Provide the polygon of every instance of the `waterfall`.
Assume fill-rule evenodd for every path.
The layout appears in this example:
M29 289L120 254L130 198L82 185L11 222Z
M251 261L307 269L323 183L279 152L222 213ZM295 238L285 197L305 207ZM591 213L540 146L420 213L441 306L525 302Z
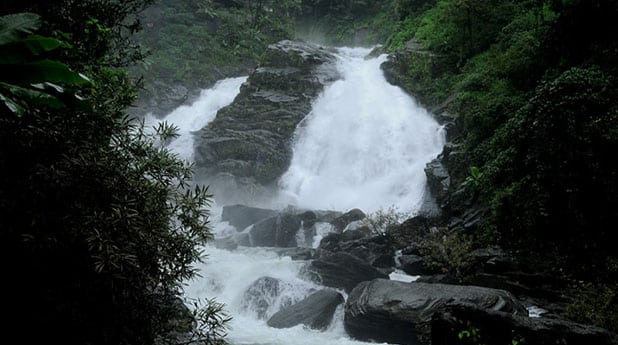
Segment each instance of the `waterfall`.
M399 88L388 83L379 66L386 60L386 55L370 59L365 59L370 50L361 48L343 48L338 51L338 67L344 78L327 87L314 104L312 111L297 129L291 165L280 181L283 193L292 203L304 208L346 210L357 207L368 213L383 208L393 207L407 213L412 213L420 208L426 184L425 165L439 154L444 144L444 132L436 121L408 95Z
M229 78L221 80L209 89L202 90L199 97L193 104L181 106L165 116L163 120L178 127L178 131L179 137L172 141L169 145L169 149L180 157L181 159L192 162L193 160L193 132L201 129L214 119L218 110L230 104L239 92L241 86L247 79L247 77L238 77L236 78ZM150 114L147 114L145 121L146 126L155 126L159 121Z
M313 110L299 126L296 133L291 166L280 182L282 198L307 208L346 210L355 206L370 212L382 207L394 206L406 211L414 211L421 201L425 187L424 165L441 151L444 139L440 126L404 92L386 82L379 67L386 56L364 60L368 50L343 48L338 51L338 67L344 78L328 86L314 104ZM315 345L336 345L368 344L352 340L346 334L343 324L343 306L338 307L331 325L324 331L311 330L301 325L286 329L276 329L267 326L266 321L282 306L297 302L322 287L304 278L301 272L306 262L293 260L264 248L240 247L232 252L210 246L204 249L207 254L206 263L196 264L200 276L187 283L184 293L188 300L216 298L233 317L227 340L232 344ZM169 114L165 120L180 127L180 137L170 144L170 149L186 160L192 160L193 137L191 133L210 122L218 109L233 101L246 78L232 78L220 82L211 89L203 91L201 97L191 107L182 107ZM221 209L212 210L216 237L220 238L238 231L219 219ZM304 241L316 246L331 227L317 230L313 241Z

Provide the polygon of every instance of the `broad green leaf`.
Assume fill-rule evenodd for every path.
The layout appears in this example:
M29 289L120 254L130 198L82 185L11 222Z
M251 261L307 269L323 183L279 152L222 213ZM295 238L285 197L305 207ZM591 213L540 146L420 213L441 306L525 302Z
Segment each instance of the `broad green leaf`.
M46 60L34 61L14 66L20 72L15 81L20 83L18 84L35 84L47 82L58 83L62 83L70 85L82 85L90 82L90 80L82 74L72 71L62 62L45 59Z
M41 19L39 15L32 13L19 13L15 14L11 14L0 17L0 46L18 40L21 34L31 34L41 26Z
M41 90L52 89L59 93L64 93L64 89L60 86L56 84L50 82L46 82L44 83L34 84L30 85L33 87Z
M0 87L1 87L9 92L17 98L23 99L26 103L34 105L42 105L47 106L58 109L64 107L65 105L61 100L54 96L48 93L15 85L0 82Z
M470 167L470 172L471 176L475 179L478 179L480 176L480 169L478 168L479 167L474 166Z
M57 39L34 35L29 36L29 37L6 44L1 47L2 51L2 55L0 55L0 64L19 64L36 59L35 57L49 51L55 50L58 47L67 45L63 42Z
M22 43L27 46L30 51L35 55L39 55L44 52L51 51L61 46L65 46L63 42L54 38L37 35L31 35L24 39L19 41L18 43Z

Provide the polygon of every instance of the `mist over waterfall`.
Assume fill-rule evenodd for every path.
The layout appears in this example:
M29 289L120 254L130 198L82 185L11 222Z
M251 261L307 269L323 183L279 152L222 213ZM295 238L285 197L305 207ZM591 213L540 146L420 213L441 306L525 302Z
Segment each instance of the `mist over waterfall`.
M314 104L312 111L298 127L296 134L291 165L280 181L283 196L291 203L303 208L345 210L356 207L368 212L393 206L401 211L412 212L418 210L422 201L426 183L425 165L439 154L444 144L444 134L439 124L407 94L399 88L388 83L379 67L386 60L386 54L377 58L365 59L370 49L358 48L342 48L338 50L338 66L343 78L327 87Z

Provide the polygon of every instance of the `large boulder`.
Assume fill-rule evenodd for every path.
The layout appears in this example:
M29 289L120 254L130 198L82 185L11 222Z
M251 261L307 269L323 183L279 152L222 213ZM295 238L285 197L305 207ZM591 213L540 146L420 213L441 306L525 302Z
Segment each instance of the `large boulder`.
M307 270L310 277L325 286L344 289L348 293L357 285L362 282L379 278L388 278L386 275L359 258L350 254L343 252L335 253L323 253L319 259L313 261L308 265Z
M253 225L249 232L252 246L279 247L297 247L296 235L301 226L301 221L299 217L292 213L287 213L283 212L275 216L263 220Z
M310 247L316 234L316 227L321 224L331 225L325 222L341 214L340 213L328 211L315 211L301 210L293 208L287 208L257 222L242 232L248 234L250 241L245 245L255 246L288 248L300 246L303 247ZM253 208L246 208L250 210L260 210Z
M398 262L400 266L401 270L410 275L427 275L439 273L427 264L427 261L424 257L416 255L403 255L398 258Z
M322 239L319 246L320 249L335 253L336 252L344 252L350 254L359 258L365 262L375 267L391 267L395 265L394 256L395 248L393 242L386 236L360 237L364 236L363 232L355 230L356 231L347 231L341 234L336 233L330 234Z
M359 209L353 209L331 221L331 223L339 232L343 231L346 226L352 222L361 220L366 217L365 213Z
M301 301L288 307L284 308L273 315L267 322L270 327L279 328L287 328L302 324L314 329L323 330L329 326L333 318L336 308L345 301L343 296L339 293L333 290L321 290L310 295Z
M516 344L553 345L558 344L581 345L614 345L618 343L616 335L602 329L593 326L580 324L565 320L545 318L531 318L523 316L517 316L504 312L482 309L472 306L461 305L448 307L443 311L434 314L431 325L431 345L448 345L460 343L462 337L471 337L472 328L479 342L486 344Z
M418 283L408 283L379 279L371 281L359 284L350 294L346 303L344 324L347 332L353 337L360 340L416 345L430 343L431 320L433 315L452 305L473 305L483 309L495 310L520 315L527 315L526 309L507 291L470 286Z
M244 292L241 307L245 310L249 310L255 312L255 313L259 319L263 319L267 316L268 308L274 304L282 289L282 281L278 279L265 276L267 277L262 277L253 282L249 288Z
M298 124L310 111L313 100L320 94L325 85L339 78L335 65L336 57L328 50L312 44L288 41L282 41L268 47L262 58L261 63L250 76L233 103L219 111L215 120L196 134L195 149L196 178L207 181L212 187L218 202L227 203L253 201L265 191L264 186L272 185L287 169L292 155L291 146L293 134Z
M222 221L226 221L240 231L253 224L262 220L276 215L278 211L253 207L242 205L227 205L223 206L221 218Z

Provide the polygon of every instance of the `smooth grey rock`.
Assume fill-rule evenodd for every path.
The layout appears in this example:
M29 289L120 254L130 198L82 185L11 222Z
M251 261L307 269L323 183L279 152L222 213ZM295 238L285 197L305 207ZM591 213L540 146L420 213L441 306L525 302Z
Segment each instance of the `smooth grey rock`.
M223 207L221 218L222 221L227 221L239 231L244 230L248 226L262 220L276 215L277 211L241 205L227 205Z
M309 276L323 285L331 287L344 289L346 292L350 292L359 283L377 278L387 278L387 275L379 271L364 261L353 255L343 252L331 253L322 254L318 260L314 260L308 265L307 270Z
M482 342L486 344L512 344L514 340L522 344L547 345L563 344L574 345L614 345L618 343L618 337L609 331L593 326L581 324L566 320L543 318L533 318L522 316L517 316L507 313L483 309L468 305L447 307L444 311L434 314L431 324L431 337L432 345L449 345L459 343L459 334L463 330L462 323L467 327L473 326L482 337Z
M408 283L379 279L362 283L352 290L345 305L344 326L349 335L359 340L417 345L430 343L430 328L432 316L449 306L458 305L474 305L482 309L497 310L519 315L527 315L526 309L507 291L471 286L464 286L440 284Z
M345 301L343 297L339 292L331 290L321 290L310 295L301 301L281 310L273 315L267 322L270 327L279 328L287 328L302 324L307 326L313 329L322 330L326 329L332 321L336 308Z

